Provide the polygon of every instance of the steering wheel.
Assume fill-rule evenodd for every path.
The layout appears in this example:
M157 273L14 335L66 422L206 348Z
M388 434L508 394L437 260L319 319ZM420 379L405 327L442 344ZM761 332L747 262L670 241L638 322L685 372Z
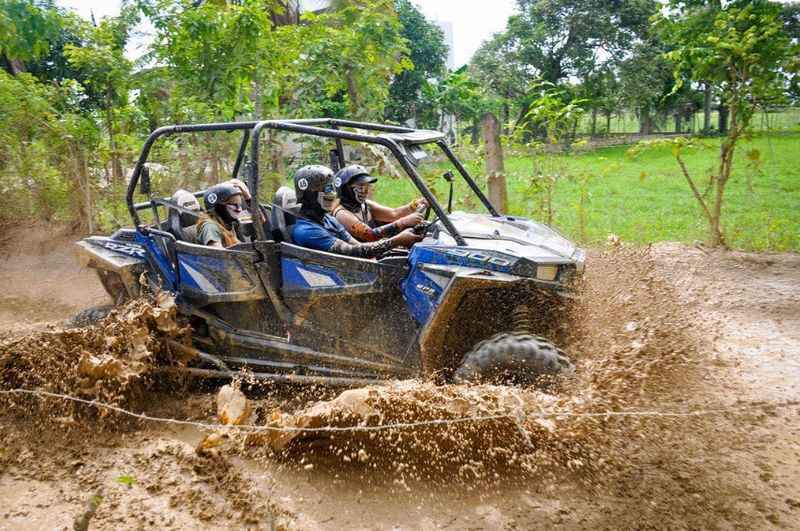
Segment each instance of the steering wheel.
M411 229L416 234L422 237L426 237L428 233L435 224L439 221L439 217L435 216L433 220L422 222Z

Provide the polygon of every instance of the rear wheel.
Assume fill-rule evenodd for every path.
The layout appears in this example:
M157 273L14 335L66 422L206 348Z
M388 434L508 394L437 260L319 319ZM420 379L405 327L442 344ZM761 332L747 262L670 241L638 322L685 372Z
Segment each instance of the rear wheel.
M457 383L512 383L522 385L534 385L544 388L551 388L558 377L574 371L574 366L563 352L550 342L543 338L529 334L513 332L497 334L479 343L463 357L461 364L454 373L453 380Z

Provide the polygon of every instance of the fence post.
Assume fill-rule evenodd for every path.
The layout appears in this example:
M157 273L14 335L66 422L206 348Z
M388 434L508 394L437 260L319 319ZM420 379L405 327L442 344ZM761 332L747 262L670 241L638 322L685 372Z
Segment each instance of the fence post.
M502 147L500 139L500 125L496 116L490 112L486 112L481 119L481 129L486 151L486 167L489 199L499 213L503 214L507 213L507 191Z

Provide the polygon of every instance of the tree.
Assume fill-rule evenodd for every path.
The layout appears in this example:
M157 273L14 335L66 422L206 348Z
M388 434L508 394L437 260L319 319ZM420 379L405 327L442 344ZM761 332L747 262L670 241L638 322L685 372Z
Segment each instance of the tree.
M442 79L445 74L445 63L448 51L441 28L428 21L420 11L408 0L396 0L396 8L402 29L401 34L406 39L409 52L409 58L413 66L395 76L391 83L386 110L386 119L401 123L413 119L419 127L434 127L438 120L437 111L429 102L422 98L423 90L431 80L437 81Z
M449 116L453 116L458 121L464 121L477 120L485 110L488 104L477 82L470 77L466 65L450 74L441 81L426 84L423 89L424 100L433 108L438 109L437 121L435 125L436 129L444 129L445 125L444 120Z
M525 98L528 92L529 87L536 79L536 72L527 65L523 64L517 55L512 40L507 32L496 34L477 50L470 63L470 73L488 93L494 95L498 102L500 110L500 119L505 132L510 118L511 108L517 101Z
M782 95L787 73L797 69L798 44L791 41L780 18L781 5L765 0L735 0L723 6L715 2L686 4L675 0L659 19L662 36L675 48L666 55L675 63L675 91L682 87L686 79L710 82L718 87L723 105L728 109L729 121L727 133L721 144L718 167L709 178L714 191L712 198L706 199L689 172L681 157L684 144L676 143L673 150L679 165L709 225L711 246L725 246L725 239L721 221L723 209L725 188L730 178L737 144L747 132L752 118L757 108L773 102Z
M794 43L800 42L800 3L796 2L792 2L783 5L781 16L784 26L784 30ZM786 73L789 77L787 91L787 95L793 104L800 102L800 75L798 72L797 64L800 60L800 58L795 58L795 66Z
M199 3L193 0L155 0L141 3L140 7L156 28L156 37L153 47L154 58L167 68L176 85L177 96L187 99L200 113L205 106L206 119L230 119L253 110L253 95L254 83L261 88L263 77L261 67L273 67L279 80L285 64L298 54L292 51L292 39L282 50L271 34L274 24L272 12L283 12L284 4L271 0L244 0L240 2L209 2Z
M657 11L658 3L653 0L617 0L610 2L603 0L518 0L519 13L510 18L504 33L493 38L479 57L479 63L505 65L502 72L513 71L517 80L529 81L536 79L557 85L571 78L586 79L626 56L632 44L646 32L648 18ZM515 102L518 109L517 124L527 114L530 103L526 89ZM497 95L507 98L510 91ZM486 67L480 69L492 77Z
M621 62L619 66L620 83L623 103L629 108L635 111L639 119L640 133L644 135L650 134L654 128L656 115L664 112L667 102L665 98L669 95L674 83L673 72L673 66L664 56L665 49L662 43L656 39L649 39L640 42L633 46L630 56Z
M0 0L0 33L3 37L0 41L0 63L7 72L13 75L26 71L25 62L38 59L48 53L51 42L57 38L60 27L60 15L52 0Z
M610 122L612 114L620 108L622 99L620 84L612 68L608 66L598 71L590 73L583 79L578 91L579 97L586 100L591 112L590 134L593 138L597 133L597 120L598 114L604 115L606 119L605 133L610 133Z
M318 15L310 14L305 16L300 40L303 50L301 59L295 67L300 75L300 87L310 87L311 100L305 93L304 104L313 104L321 90L328 99L341 98L346 110L351 117L362 119L378 119L384 116L384 110L389 93L389 84L392 78L413 67L408 55L409 51L395 8L393 0L339 0L330 11Z
M86 86L101 97L100 107L103 114L109 145L113 182L119 184L123 177L120 147L118 141L118 135L125 132L124 123L117 119L129 102L130 79L133 67L132 63L125 57L125 49L132 29L138 21L138 15L134 10L124 8L119 16L103 19L98 26L89 28L83 43L77 44L68 43L64 47L64 54L70 66L81 73Z
M535 68L541 79L556 84L568 76L581 77L583 73L595 70L625 53L633 41L646 29L648 18L657 10L657 3L647 0L618 0L611 2L604 0L518 0L520 14L510 18L507 29L522 62Z

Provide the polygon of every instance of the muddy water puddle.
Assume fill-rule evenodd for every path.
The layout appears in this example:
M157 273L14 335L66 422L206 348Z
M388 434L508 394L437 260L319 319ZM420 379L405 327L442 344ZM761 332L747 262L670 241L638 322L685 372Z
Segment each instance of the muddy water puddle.
M800 276L790 259L756 264L769 282L746 282L754 262L714 258L682 247L650 250L617 249L593 252L581 298L570 319L564 347L574 357L579 371L556 395L502 386L436 386L423 382L397 382L386 386L319 395L278 386L267 392L247 393L253 409L249 423L285 427L360 427L502 414L502 419L366 432L248 434L226 429L217 443L202 449L209 432L200 428L133 421L90 408L37 399L5 401L0 427L0 497L8 508L0 517L0 528L68 527L84 512L88 498L98 492L104 498L92 520L93 528L150 527L168 528L411 529L475 529L792 528L800 513L797 412L792 410L692 419L538 418L539 413L557 411L596 413L601 411L700 409L734 402L736 396L797 398L797 390L783 369L796 361L799 342L791 325L800 313L786 286L800 286ZM158 345L159 320L151 315L126 321L148 333L137 333L121 320L99 331L15 333L0 340L0 370L4 387L33 386L109 401L153 416L216 423L216 391L158 378L149 368L165 361ZM31 301L30 294L18 293L7 315ZM746 303L770 288L775 292L754 307ZM62 300L56 293L53 309L58 314Z

